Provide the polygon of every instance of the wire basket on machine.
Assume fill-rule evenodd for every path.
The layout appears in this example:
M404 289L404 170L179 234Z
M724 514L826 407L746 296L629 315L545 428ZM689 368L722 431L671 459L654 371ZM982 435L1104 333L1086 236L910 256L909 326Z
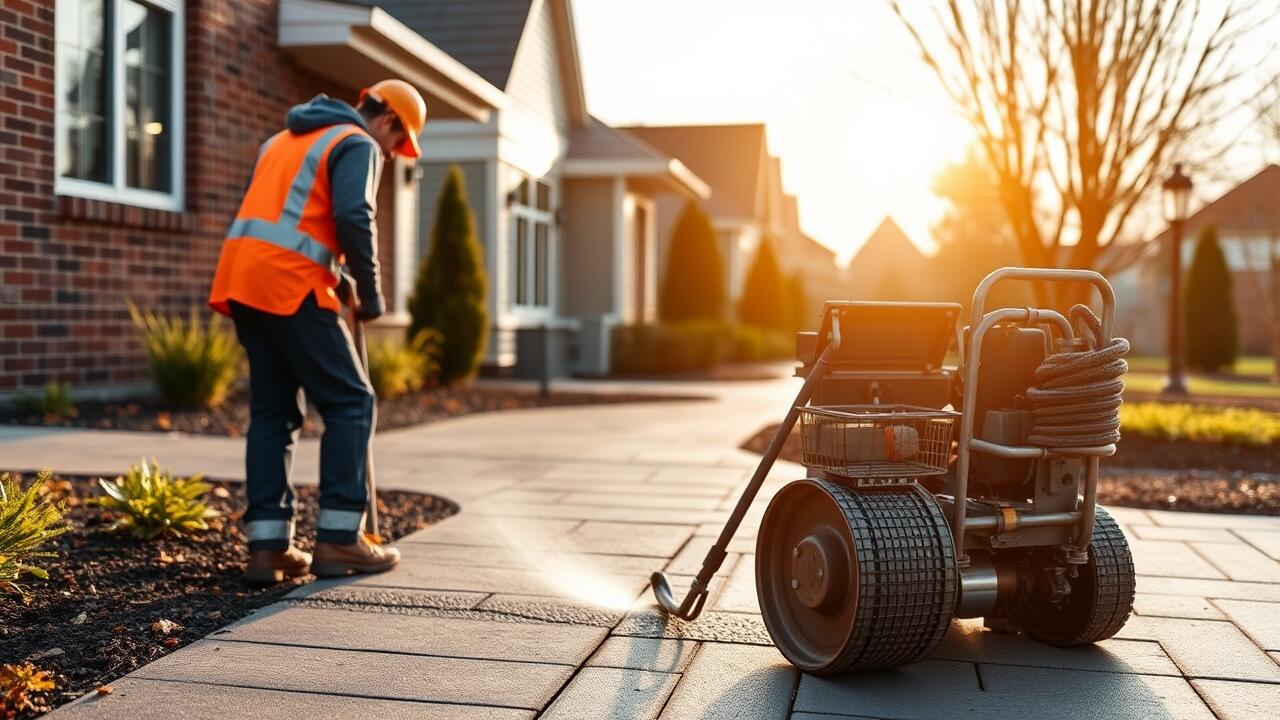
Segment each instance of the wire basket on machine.
M947 470L954 422L960 413L905 405L842 405L838 406L808 406L800 408L802 457L804 466L855 479L890 478L907 478L942 474Z

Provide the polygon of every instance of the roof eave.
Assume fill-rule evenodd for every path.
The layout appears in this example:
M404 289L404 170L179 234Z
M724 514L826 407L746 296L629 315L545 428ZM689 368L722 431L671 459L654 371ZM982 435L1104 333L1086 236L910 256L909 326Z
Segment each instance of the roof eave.
M676 160L665 161L658 159L571 158L563 164L561 173L564 178L615 178L656 181L666 190L689 198L706 199L711 195L709 186Z
M387 77L399 77L411 83L426 96L430 116L462 118L487 123L492 112L505 106L505 94L477 74L381 9L327 0L280 0L278 42L281 48L303 67L321 77L352 88L365 86Z

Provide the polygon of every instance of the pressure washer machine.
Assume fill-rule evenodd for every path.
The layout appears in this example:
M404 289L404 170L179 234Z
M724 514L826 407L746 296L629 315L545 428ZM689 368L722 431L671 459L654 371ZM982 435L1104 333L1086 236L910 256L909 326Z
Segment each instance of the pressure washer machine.
M817 674L897 666L922 659L940 643L953 618L984 618L984 626L1059 646L1085 645L1113 636L1129 618L1136 576L1131 553L1120 527L1096 505L1100 459L1116 452L1127 340L1110 337L1115 305L1113 289L1100 274L1083 270L1004 268L987 276L974 293L968 327L960 327L961 305L950 303L826 302L819 332L798 334L797 349L804 384L683 601L677 601L663 572L650 579L660 606L669 615L690 621L700 615L727 548L797 421L806 478L780 487L763 513L755 557L757 591L764 622L780 652L799 669ZM1066 313L1036 307L984 309L992 287L1005 280L1093 285L1102 299L1101 319L1084 303ZM959 367L943 366L952 345L958 350Z

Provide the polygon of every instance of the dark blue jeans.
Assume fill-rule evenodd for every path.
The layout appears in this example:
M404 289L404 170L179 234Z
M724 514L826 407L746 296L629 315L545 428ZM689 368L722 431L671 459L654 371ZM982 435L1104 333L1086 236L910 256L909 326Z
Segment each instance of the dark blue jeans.
M375 418L375 397L346 326L336 312L320 308L310 293L293 316L280 316L231 302L231 311L239 341L245 349L250 367L251 421L247 437L246 470L248 505L245 519L250 550L287 549L292 538L295 495L290 480L291 456L305 417L305 395L316 407L325 422L320 451L320 491L317 541L347 544L357 541L367 501L366 472Z

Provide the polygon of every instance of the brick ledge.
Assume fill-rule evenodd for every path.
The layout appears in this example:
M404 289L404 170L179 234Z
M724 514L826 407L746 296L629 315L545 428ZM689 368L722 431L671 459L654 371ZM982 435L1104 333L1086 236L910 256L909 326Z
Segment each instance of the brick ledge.
M57 203L57 212L60 218L122 226L171 231L182 233L192 232L196 226L196 218L192 212L178 212L133 206L94 199L59 194L56 199Z

